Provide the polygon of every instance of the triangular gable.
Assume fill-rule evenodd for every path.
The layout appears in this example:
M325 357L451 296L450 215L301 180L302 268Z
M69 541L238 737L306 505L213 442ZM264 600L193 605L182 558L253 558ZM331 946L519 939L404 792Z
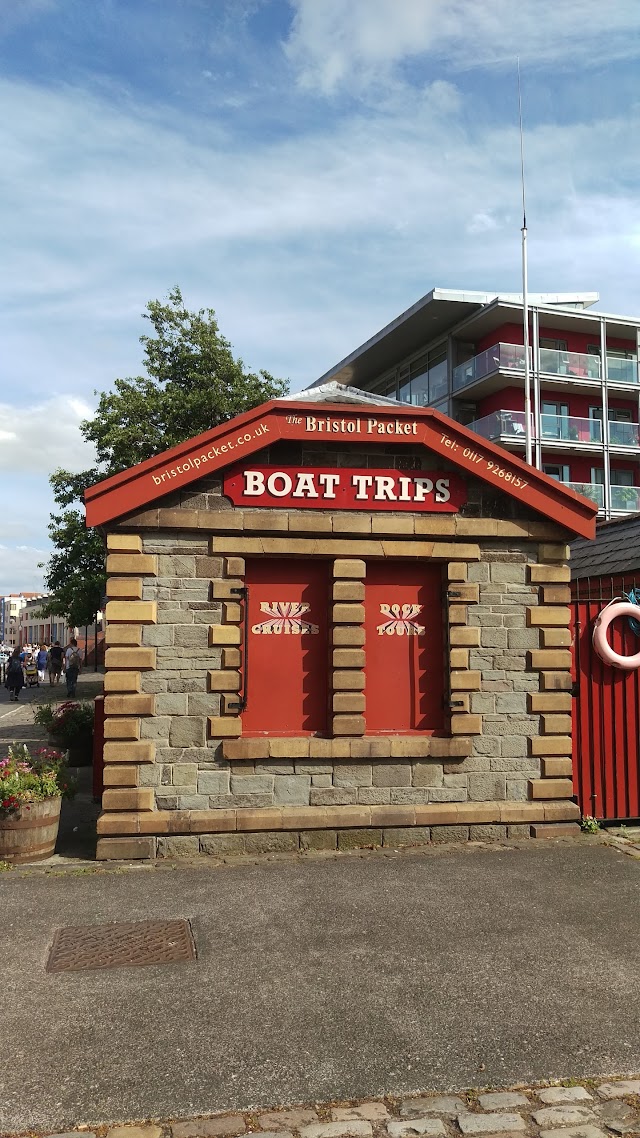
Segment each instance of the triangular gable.
M373 405L371 401L310 403L307 399L286 399L269 402L97 484L85 491L87 526L104 525L202 477L249 457L280 439L373 445L393 443L421 445L449 462L579 536L590 538L595 534L596 505L515 456L432 408L421 409L403 405Z

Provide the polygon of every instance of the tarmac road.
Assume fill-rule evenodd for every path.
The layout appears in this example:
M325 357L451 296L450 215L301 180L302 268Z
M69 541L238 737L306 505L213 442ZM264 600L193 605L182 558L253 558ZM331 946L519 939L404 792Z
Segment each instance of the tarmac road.
M36 1127L62 1130L74 1124L130 1119L184 1117L220 1110L340 1098L631 1072L640 1069L638 936L639 862L606 846L580 842L532 843L525 848L438 849L398 857L373 855L183 868L145 868L84 874L11 871L0 875L0 1031L5 1059L0 1068L0 1131ZM49 975L43 970L53 931L63 925L184 916L194 922L198 962Z

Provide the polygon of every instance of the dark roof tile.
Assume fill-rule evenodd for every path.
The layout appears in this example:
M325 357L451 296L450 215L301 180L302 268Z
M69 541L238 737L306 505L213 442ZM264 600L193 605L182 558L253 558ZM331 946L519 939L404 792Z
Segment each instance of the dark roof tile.
M599 524L593 540L579 538L571 543L571 574L573 579L616 575L640 570L640 513Z

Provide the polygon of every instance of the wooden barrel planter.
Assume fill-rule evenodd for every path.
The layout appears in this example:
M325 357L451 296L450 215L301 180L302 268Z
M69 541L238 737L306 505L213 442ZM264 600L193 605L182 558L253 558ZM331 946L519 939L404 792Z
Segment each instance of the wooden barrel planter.
M61 798L57 797L24 804L18 812L5 817L0 817L0 859L13 864L18 864L38 861L51 856L54 851L58 832L61 804Z

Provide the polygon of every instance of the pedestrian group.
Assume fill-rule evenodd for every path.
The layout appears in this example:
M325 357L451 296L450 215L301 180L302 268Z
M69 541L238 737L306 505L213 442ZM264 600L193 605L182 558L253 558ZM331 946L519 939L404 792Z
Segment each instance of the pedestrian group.
M81 656L76 639L72 637L65 650L58 641L48 647L44 642L37 647L29 646L15 648L6 666L5 685L9 693L10 701L17 702L23 686L38 686L45 681L45 676L48 672L50 685L58 685L64 672L68 697L75 697L77 680L82 668Z

